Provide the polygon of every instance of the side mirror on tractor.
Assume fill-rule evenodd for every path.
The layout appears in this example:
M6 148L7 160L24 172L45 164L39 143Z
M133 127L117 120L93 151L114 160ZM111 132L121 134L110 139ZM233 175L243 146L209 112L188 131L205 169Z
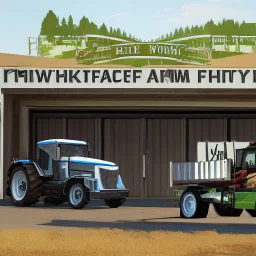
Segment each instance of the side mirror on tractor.
M92 151L91 150L90 144L88 142L88 156L90 157Z

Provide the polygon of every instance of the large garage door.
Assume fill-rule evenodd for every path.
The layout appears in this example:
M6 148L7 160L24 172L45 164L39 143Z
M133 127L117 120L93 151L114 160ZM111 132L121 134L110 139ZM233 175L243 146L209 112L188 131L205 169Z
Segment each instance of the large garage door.
M147 119L147 143L146 166L146 175L147 193L147 197L165 197L166 195L169 184L169 180L170 162L181 162L185 161L185 124L184 120L180 119Z
M200 141L224 141L227 139L226 130L227 128L226 123L224 119L190 119L188 120L189 124L188 145L187 145L189 150L188 155L189 161L197 161L197 142Z
M65 137L66 136L65 132L62 128L62 118L37 118L36 123L37 130L36 131L36 140L39 141L48 139L61 138Z
M67 121L67 139L78 140L86 141L86 142L90 144L91 150L91 157L95 158L97 154L97 149L96 144L97 136L96 127L97 123L96 119L88 119L80 118L82 119L74 118L68 118Z
M140 119L104 119L104 159L110 161L115 162L120 168L120 172L124 185L129 189L131 197L140 197L143 195L142 172L143 146L142 135L141 131L142 127Z
M230 140L241 141L239 142L255 141L256 139L256 119L231 119L230 122Z

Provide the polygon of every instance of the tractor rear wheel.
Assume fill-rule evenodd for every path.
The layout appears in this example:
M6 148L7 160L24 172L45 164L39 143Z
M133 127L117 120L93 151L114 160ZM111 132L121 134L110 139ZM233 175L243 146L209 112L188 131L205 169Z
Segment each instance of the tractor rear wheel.
M30 206L38 202L43 190L43 181L36 169L32 165L28 165L25 167L16 167L12 172L8 181L8 183L10 187L10 194L12 201L12 203L16 206Z
M226 217L240 217L240 216L242 213L243 209L233 209L229 206L224 206L221 208L219 203L214 203L213 205L216 212L219 216Z
M123 205L126 200L125 198L119 198L115 199L104 199L106 205L110 208L117 208Z
M186 218L190 219L195 218L206 218L208 214L209 207L209 203L205 202L203 202L200 196L200 192L197 190L189 188L185 190L181 196L180 201L180 217L182 218Z

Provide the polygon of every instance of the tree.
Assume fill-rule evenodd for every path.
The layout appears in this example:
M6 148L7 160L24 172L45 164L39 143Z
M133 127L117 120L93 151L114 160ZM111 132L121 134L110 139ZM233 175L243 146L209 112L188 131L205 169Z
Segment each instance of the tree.
M99 33L102 35L107 36L109 33L107 28L105 24L104 23L100 26Z
M124 39L127 38L127 35L125 31L124 30L122 36Z
M60 33L61 36L68 36L69 32L68 34L68 26L66 21L64 17L61 22L61 26Z
M179 37L184 37L184 32L182 27L181 26L178 33L179 35Z
M190 28L187 26L185 29L185 33L184 31L185 35L185 36L189 36L190 34Z
M88 33L93 34L99 34L99 30L96 24L92 22L90 23L89 24L89 29Z
M94 34L107 35L134 40L138 40L130 34L129 35L124 31L122 32L120 28L116 28L110 27L110 32L104 23L98 28L98 27L94 22L90 22L89 19L84 16L80 20L78 25L74 24L72 15L69 15L68 20L64 18L59 23L59 18L54 14L52 10L50 10L42 21L40 35L46 35L49 42L53 42L54 36L60 35L61 36L69 36L67 35L76 36L83 36L87 34Z
M68 28L68 34L72 36L74 35L74 26L73 19L71 15L69 15L68 22L68 26L67 24Z
M117 32L117 36L120 37L121 37L121 31L118 27Z
M179 34L178 29L175 29L174 35L174 39L177 38L178 38Z
M40 35L44 35L47 36L47 40L50 42L53 42L54 38L54 36L58 34L59 30L59 20L58 18L52 10L50 10L46 15L42 22L41 27Z
M217 35L225 35L230 37L232 35L255 35L255 31L256 27L253 23L251 24L244 21L240 24L239 23L239 22L232 19L224 19L216 24L211 18L211 20L199 26L198 25L189 27L190 26L187 26L184 31L183 28L177 29L175 29L174 34L170 33L169 38L171 39L183 37L194 35L206 34ZM160 40L159 38L156 40Z
M113 35L113 29L114 28L110 27L110 31L109 34L112 35Z
M84 34L88 33L89 27L89 20L84 16L83 16L79 23L79 25L77 29L78 33L78 35L86 35Z

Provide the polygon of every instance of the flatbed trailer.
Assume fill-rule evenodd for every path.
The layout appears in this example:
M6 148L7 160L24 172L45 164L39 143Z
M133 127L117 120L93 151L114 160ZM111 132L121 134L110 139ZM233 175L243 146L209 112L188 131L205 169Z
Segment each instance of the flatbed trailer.
M185 218L207 218L210 203L212 203L217 213L221 216L229 216L238 217L245 209L252 217L256 217L256 188L252 187L250 188L246 186L251 178L256 177L256 150L255 143L250 143L248 147L236 153L241 155L236 159L236 163L231 159L226 159L213 161L203 162L177 163L171 163L171 170L170 174L171 182L171 186L187 186L180 198L180 217ZM247 163L248 156L251 160L254 156L254 162Z

